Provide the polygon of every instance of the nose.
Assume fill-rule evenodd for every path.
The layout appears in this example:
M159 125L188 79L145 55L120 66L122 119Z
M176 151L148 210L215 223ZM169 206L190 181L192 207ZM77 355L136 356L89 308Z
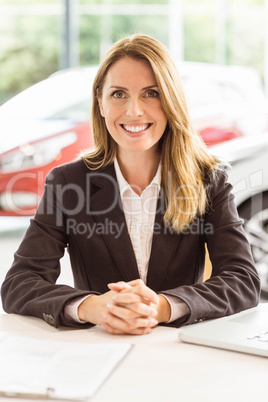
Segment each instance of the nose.
M140 117L142 116L144 112L143 110L142 101L138 98L130 98L127 104L127 106L126 115L129 117Z

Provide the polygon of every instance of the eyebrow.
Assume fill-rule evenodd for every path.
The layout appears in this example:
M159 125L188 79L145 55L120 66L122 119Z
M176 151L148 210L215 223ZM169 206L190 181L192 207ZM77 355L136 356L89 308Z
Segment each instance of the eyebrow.
M119 86L113 85L108 88L110 89L116 89L127 90L129 89L121 86ZM158 85L155 84L155 85L148 86L141 89L141 90L145 90L154 88L158 88Z

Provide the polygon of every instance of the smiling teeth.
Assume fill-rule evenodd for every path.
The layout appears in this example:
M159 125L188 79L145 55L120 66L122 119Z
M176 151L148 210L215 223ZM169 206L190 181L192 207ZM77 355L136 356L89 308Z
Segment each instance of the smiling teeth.
M128 131L128 132L137 133L138 133L145 130L149 127L149 124L141 126L129 126L123 125L124 129Z

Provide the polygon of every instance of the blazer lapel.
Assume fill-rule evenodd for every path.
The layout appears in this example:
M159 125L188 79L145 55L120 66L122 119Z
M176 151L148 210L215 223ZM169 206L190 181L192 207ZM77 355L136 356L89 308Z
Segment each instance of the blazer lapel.
M181 236L165 226L163 220L165 210L164 205L164 195L162 190L158 199L157 210L155 220L155 227L152 244L151 254L149 262L148 272L147 277L147 285L151 288L156 291L165 290L161 288L162 284L168 274L168 270L171 262L174 258Z
M124 281L130 281L139 277L139 274L136 260L128 230L122 206L119 190L113 165L109 165L107 168L90 175L91 184L95 185L97 188L93 195L90 198L90 209L89 213L93 215L97 227L101 228L101 235L115 262L122 275Z

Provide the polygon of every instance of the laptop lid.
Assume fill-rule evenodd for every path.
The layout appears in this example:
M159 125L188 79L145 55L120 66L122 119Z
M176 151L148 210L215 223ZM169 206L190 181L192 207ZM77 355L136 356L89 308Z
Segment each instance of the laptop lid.
M268 303L260 303L257 307L243 311L237 314L217 319L206 321L200 323L187 326L180 328L178 335L180 341L190 343L225 349L268 357Z

